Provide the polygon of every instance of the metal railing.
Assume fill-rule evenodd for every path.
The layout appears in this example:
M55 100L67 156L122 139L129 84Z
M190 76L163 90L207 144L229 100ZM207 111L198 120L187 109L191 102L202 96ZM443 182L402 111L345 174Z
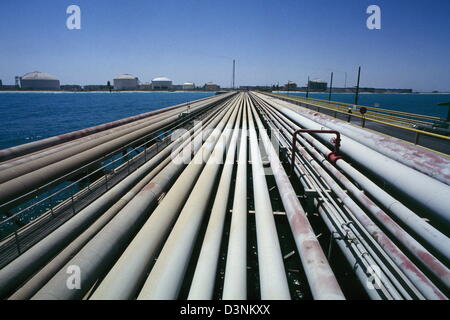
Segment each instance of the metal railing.
M108 154L49 183L58 187L68 178L112 157L122 150L126 150L131 146L135 146L129 151L92 171L66 186L62 187L41 199L11 215L0 222L0 268L5 261L2 249L9 244L11 250L11 243L14 242L15 253L6 256L15 256L22 253L25 249L40 240L34 237L31 245L29 240L26 246L21 242L22 234L30 234L37 230L36 226L40 224L46 225L49 221L61 217L64 213L65 217L55 224L59 225L74 215L135 170L147 161L149 157L156 154L165 147L170 144L172 135L166 131L181 128L190 128L193 119L202 119L210 113L217 104L212 104L207 110L192 112L187 116L176 121L176 123L165 126L158 130L163 132L155 136L154 131ZM15 224L22 217L30 213L38 217L19 227L15 226L8 232L8 224ZM83 187L83 183L93 177L97 177L100 172L103 176ZM89 196L93 199L84 204L79 204ZM42 187L30 192L32 193L42 189ZM145 139L145 141L137 146L135 145ZM137 153L134 157L130 158L132 153Z
M356 111L363 107L365 108L374 114L389 116L393 118L405 119L410 120L421 122L428 124L432 121L436 121L441 119L439 117L412 113L401 111L376 107L365 106L342 102L336 101L313 98L310 97L308 98L300 96L289 96L285 95L277 94L277 96L284 96L296 99L308 101L313 101L321 103L328 105L336 106L338 108L342 108L346 109L356 107ZM420 118L422 120L416 120Z
M278 94L274 94L263 92L263 93L280 99L289 102L323 113L348 122L356 124L364 128L370 123L374 124L370 129L374 130L381 133L386 133L382 129L387 127L401 131L396 135L390 133L388 134L393 136L420 146L425 147L444 154L447 157L450 153L450 144L447 142L450 141L450 136L446 136L430 132L401 125L378 118L371 115L366 115L348 112L348 108L346 107L345 111L331 106L328 102L326 103L314 101L319 99L317 99L287 96ZM440 119L435 117L423 116L429 118L433 118Z

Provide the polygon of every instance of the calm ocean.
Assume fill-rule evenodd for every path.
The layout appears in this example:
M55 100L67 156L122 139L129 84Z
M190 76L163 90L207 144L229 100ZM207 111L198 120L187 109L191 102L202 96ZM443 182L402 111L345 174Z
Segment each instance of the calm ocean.
M0 92L0 150L5 148L53 136L124 118L130 116L214 95L214 92L115 92L82 92L78 93L62 92Z
M6 148L25 143L119 119L145 112L213 95L213 92L134 92L108 93L102 92L80 93L58 92L0 92L0 149ZM359 100L360 104L396 110L442 117L446 115L446 108L437 106L437 103L450 101L450 94L361 94ZM354 99L354 94L332 94L332 100L351 103ZM311 98L328 99L328 93L310 93ZM291 93L291 95L304 95L304 93Z

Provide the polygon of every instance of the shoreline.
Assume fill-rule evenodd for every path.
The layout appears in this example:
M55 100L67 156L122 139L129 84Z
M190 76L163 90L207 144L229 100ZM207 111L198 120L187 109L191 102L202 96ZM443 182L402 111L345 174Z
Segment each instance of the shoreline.
M407 93L387 92L382 92L378 93L372 92L359 92L359 94L382 94L403 95L408 95L425 94L436 95L441 94L446 95L450 94L450 92L417 92ZM332 94L349 94L353 95L356 93L352 92L332 92ZM329 94L329 92L309 92L309 94ZM304 91L289 91L289 93L301 93L306 94L306 92ZM271 91L274 93L288 93L288 91Z
M0 93L212 93L218 91L187 91L183 90L169 91L158 91L136 90L110 91L106 90L84 91L52 90L54 91L48 90L10 90L0 90ZM381 94L404 95L429 94L436 95L441 94L446 95L450 94L450 92L414 92L410 93L390 92L382 92L378 93L372 92L359 92L359 94ZM271 91L274 93L302 93L306 94L306 91ZM354 95L354 92L332 92L332 94L349 94ZM330 92L308 92L311 94L327 94Z
M214 93L217 91L185 91L181 90L177 91L153 91L137 90L133 90L125 91L127 90L119 91L111 91L111 92L107 90L103 91L100 90L96 91L72 91L56 90L52 91L44 90L40 91L36 90L35 91L23 90L3 90L5 91L0 90L0 94L3 93L112 93L110 94L117 93Z

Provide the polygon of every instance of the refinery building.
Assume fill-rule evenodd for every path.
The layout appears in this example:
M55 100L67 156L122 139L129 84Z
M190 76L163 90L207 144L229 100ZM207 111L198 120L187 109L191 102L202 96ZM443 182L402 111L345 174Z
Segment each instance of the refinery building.
M26 74L20 78L20 85L22 89L33 90L60 90L60 83L59 79L49 74L36 71L32 72Z
M120 75L113 79L114 86L114 90L135 90L139 87L139 82L138 78L130 74L122 74L124 75Z

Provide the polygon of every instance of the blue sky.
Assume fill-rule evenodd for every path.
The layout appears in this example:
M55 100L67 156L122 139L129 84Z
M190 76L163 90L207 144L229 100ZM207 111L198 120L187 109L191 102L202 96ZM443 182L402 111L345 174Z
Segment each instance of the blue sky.
M328 80L331 71L335 71L335 86L343 86L346 71L348 86L355 84L357 67L362 66L361 84L365 86L450 91L450 0L411 1L405 0L280 0L276 1L256 0L226 1L204 0L163 1L147 0L58 0L22 1L2 0L0 4L0 77L4 84L13 84L14 76L37 70L52 74L60 78L62 84L104 84L118 74L130 72L146 82L157 76L167 76L177 83L193 80L198 86L210 80L228 87L231 83L232 58L236 59L236 85L270 85L278 82L283 85L288 79L304 86L307 76ZM67 30L66 25L66 9L71 3L81 7L81 30ZM381 7L381 30L366 29L366 9L371 3Z

